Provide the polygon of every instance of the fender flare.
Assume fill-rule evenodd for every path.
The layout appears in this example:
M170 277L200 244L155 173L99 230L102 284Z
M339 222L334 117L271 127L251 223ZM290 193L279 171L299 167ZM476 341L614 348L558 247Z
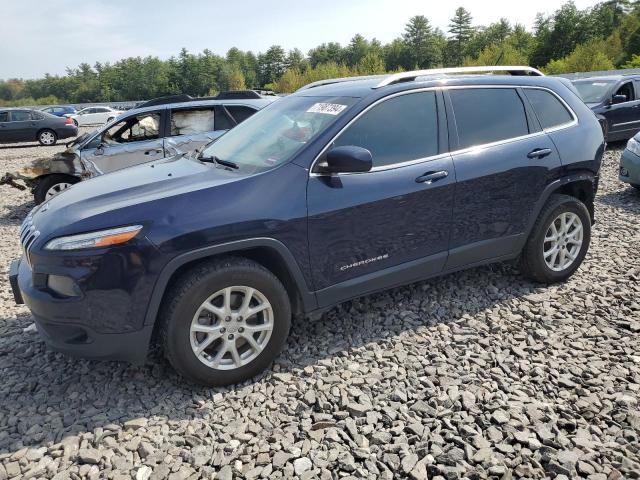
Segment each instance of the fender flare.
M534 225L542 209L552 194L567 185L575 182L588 180L593 184L597 184L596 175L590 171L582 171L577 173L561 177L548 184L543 191L535 205L528 221L525 233L523 237L521 248L523 248L532 231Z
M298 264L290 250L281 242L272 238L261 237L235 241L206 247L181 254L170 260L162 269L154 286L145 316L144 325L154 324L168 284L174 273L181 267L192 261L227 253L240 253L244 250L261 247L270 249L279 255L292 278L299 293L304 312L308 312L317 309L316 295L308 289L307 283Z

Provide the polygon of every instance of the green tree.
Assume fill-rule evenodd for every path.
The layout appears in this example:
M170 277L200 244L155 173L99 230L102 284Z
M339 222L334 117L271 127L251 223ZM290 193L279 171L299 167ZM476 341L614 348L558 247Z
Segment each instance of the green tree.
M353 67L359 63L368 53L370 49L370 45L368 41L360 34L356 34L351 40L349 44L344 51L344 56L345 62L348 66Z
M480 53L478 57L474 59L467 57L463 63L467 66L505 65L527 65L527 58L525 54L512 46L509 42L506 41L499 44L492 44L488 46Z
M564 57L571 53L577 46L588 41L595 36L591 20L587 11L579 10L572 1L568 1L549 18L539 16L536 20L536 44L531 56L531 63L536 66L546 65L550 60Z
M403 36L403 40L406 46L406 50L403 67L408 69L419 68L417 69L430 68L436 66L441 62L444 36L439 30L434 30L431 26L427 18L421 15L418 15L411 18L407 24Z
M464 58L468 53L469 40L473 37L474 31L472 24L472 16L466 9L460 7L456 9L453 19L451 19L448 32L450 36L449 38L445 55L446 59L446 64L450 66L457 66L462 64Z
M578 45L575 50L568 55L560 59L550 61L544 68L544 71L549 74L554 74L591 71L610 70L614 68L612 61L607 57L603 41L595 40L582 45Z
M357 72L362 75L379 74L386 72L384 60L378 53L374 52L369 52L365 57L361 59L356 68Z
M281 46L275 45L271 47L263 54L258 55L258 82L261 86L265 86L274 82L280 78L286 69L286 55L284 50Z

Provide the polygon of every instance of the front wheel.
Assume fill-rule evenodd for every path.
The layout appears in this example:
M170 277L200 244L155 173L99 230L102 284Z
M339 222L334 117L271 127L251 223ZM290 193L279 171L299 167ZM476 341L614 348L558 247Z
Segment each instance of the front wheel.
M237 383L253 377L267 368L280 352L284 345L289 331L291 319L291 308L287 292L276 276L260 265L247 259L230 257L211 261L200 265L187 272L175 284L165 299L161 316L161 342L165 355L176 370L191 381L208 386L219 386Z
M55 132L51 130L47 129L38 133L38 140L41 145L46 146L51 146L56 144L57 140L57 136Z
M558 194L551 197L541 212L535 224L523 251L521 261L521 269L525 276L542 283L553 283L563 281L570 277L580 266L588 250L590 242L591 224L589 213L584 203L571 196Z
M78 178L65 175L54 174L41 177L39 178L33 192L36 205L38 205L51 198L57 195L79 181Z

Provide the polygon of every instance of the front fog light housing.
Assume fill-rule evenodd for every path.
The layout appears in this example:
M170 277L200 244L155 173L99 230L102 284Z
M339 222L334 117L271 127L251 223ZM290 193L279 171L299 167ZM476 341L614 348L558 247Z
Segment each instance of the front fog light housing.
M65 276L50 274L52 275L48 275L47 283L47 287L54 292L59 295L65 297L77 297L81 295L80 287L70 278Z
M140 225L134 225L86 233L56 238L48 242L44 248L47 250L72 250L96 248L105 247L124 243L135 237L144 228Z

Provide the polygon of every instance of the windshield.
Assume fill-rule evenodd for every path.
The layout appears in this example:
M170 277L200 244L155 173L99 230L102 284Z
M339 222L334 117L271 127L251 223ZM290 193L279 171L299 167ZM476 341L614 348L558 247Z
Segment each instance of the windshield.
M580 95L585 103L600 103L607 97L611 87L617 81L613 80L585 80L581 81L577 81L573 82Z
M240 169L246 172L257 173L268 170L288 161L304 146L311 141L343 115L359 99L351 97L307 97L291 96L277 101L252 116L206 147L201 154L202 159L212 158L225 162L232 162Z

